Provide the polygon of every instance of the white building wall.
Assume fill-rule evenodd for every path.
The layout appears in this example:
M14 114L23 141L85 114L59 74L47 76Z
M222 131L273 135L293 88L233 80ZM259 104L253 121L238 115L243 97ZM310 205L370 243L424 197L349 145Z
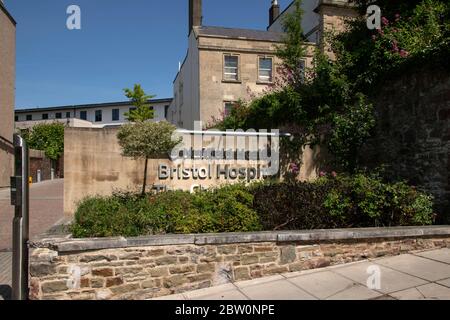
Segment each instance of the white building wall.
M302 28L305 35L306 35L309 42L318 43L319 39L318 34L319 36L318 29L320 22L320 15L313 11L319 6L319 0L304 0L302 3L302 8L304 12L302 23ZM283 27L283 21L286 15L295 11L295 7L292 2L289 6L268 29L269 31L280 32L284 32Z

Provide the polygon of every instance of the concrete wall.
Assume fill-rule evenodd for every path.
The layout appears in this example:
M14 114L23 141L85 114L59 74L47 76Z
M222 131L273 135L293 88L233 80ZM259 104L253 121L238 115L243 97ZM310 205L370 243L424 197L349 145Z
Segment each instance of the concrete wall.
M12 164L13 164L11 145L10 143L13 139L14 117L15 95L15 55L16 45L15 34L16 30L14 21L8 16L7 11L0 2L0 187L9 186L9 179L13 172Z
M67 128L65 132L64 173L65 180L64 187L64 213L69 216L74 214L78 202L87 196L100 195L110 195L116 189L125 189L140 190L143 181L144 165L143 161L121 156L121 149L116 137L118 129ZM242 168L254 167L259 163L255 161L211 160L185 160L175 164L168 159L149 160L148 177L149 191L153 185L164 185L173 189L191 190L192 187L200 185L205 188L226 183L243 182L238 179L224 179L222 175L219 180L214 174L211 179L163 180L158 180L158 168L160 164L166 164L172 167L179 165L188 168L199 168L211 165L211 171L215 172L218 165L222 167L227 164ZM299 176L303 180L315 179L319 171L317 163L317 150L306 149L304 154ZM266 165L261 160L259 164Z

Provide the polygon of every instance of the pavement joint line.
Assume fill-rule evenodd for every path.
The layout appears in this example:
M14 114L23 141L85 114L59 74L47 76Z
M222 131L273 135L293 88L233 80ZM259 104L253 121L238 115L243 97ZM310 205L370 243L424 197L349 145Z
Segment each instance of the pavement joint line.
M307 290L301 287L295 283L290 280L292 279L299 278L297 277L293 278L288 278L287 281L292 284L296 287L307 293L318 300L322 300L321 299L313 294Z
M407 275L413 277L423 280L429 283L435 282L430 280L429 280L416 275L411 274L400 270L394 269L393 267L387 266L381 264L377 264L382 267L383 267L399 272ZM446 264L439 261L434 261L430 259L428 259L418 256L414 256L418 258L423 258L423 259L428 260L435 262L436 263ZM440 281L448 279L446 276L445 278L434 280L436 281ZM409 254L405 254L403 255L407 255Z
M442 261L434 259L429 257L425 257L418 255L417 254L417 253L412 253L410 254L416 257L427 259L431 261L440 263L449 265L450 267L450 263L449 263ZM435 251L437 250L432 250L430 251L422 251L418 253L420 253Z

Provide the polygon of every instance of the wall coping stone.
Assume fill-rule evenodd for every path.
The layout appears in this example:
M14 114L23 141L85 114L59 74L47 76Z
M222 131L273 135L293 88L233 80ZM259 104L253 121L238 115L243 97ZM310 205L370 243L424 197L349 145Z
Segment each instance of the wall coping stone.
M233 233L210 234L164 235L149 236L130 238L119 237L109 238L98 238L74 239L68 235L55 238L38 238L29 242L30 248L48 248L62 253L66 253L107 249L114 249L136 247L177 245L214 245L244 243L256 243L271 242L284 243L295 242L299 243L303 242L307 243L325 241L345 241L387 239L399 239L417 237L450 236L450 226L426 226L424 227L404 227L382 228L347 229L309 230L296 231Z

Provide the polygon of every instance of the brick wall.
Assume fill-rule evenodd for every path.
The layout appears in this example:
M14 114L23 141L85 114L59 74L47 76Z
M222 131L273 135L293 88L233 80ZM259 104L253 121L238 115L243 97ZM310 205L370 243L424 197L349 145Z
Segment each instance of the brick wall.
M303 241L289 241L289 236L285 237L286 241L256 241L270 238L270 233L261 233L237 236L241 243L223 243L225 238L237 240L229 235L207 237L205 241L197 239L191 244L157 245L91 250L92 246L84 246L83 240L72 242L70 251L59 250L57 245L47 244L33 250L30 269L31 279L30 299L145 299L199 289L236 281L253 279L283 273L319 268L372 258L396 255L416 250L450 247L450 228L446 227L439 232L435 232L436 236L426 238L407 236L396 239L382 238L389 235L379 234L379 229L372 229L371 233L380 235L376 239L364 240L365 235L361 233L362 239L355 239L355 231L345 233L349 240L314 241L316 244L308 244ZM326 233L308 233L309 238L333 238L333 231ZM121 240L86 240L90 242L102 241L104 247L116 246ZM179 242L176 236L166 236L166 238L159 238L158 242L175 239L174 243ZM146 242L135 238L133 243ZM219 242L216 244L203 244L207 242ZM425 229L424 234L433 229ZM412 229L403 229L410 233Z

